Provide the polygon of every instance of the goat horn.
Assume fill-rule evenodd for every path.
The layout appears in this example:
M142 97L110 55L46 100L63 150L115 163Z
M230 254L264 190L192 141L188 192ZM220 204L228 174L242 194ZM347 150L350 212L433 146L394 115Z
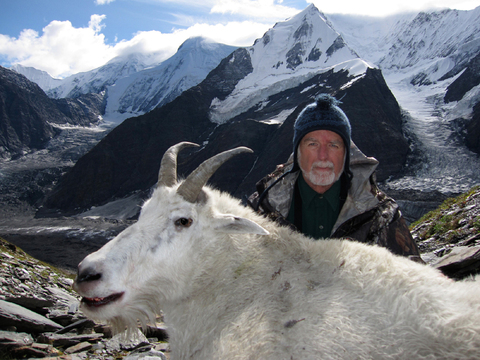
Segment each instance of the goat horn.
M175 185L177 182L177 156L180 151L184 148L190 146L194 146L198 147L199 145L194 143L188 142L181 142L177 144L170 147L164 154L162 159L158 178L157 187L162 186L170 187Z
M239 147L220 153L206 160L195 169L180 186L176 192L183 197L187 201L192 203L196 202L199 195L203 187L219 167L228 160L234 156L245 152L253 153L253 151L246 147Z

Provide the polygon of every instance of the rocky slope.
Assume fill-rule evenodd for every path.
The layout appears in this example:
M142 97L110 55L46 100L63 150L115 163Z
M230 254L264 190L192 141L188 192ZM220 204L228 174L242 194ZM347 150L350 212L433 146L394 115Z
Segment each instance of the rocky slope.
M27 255L24 251L0 238L0 359L42 358L75 359L95 359L100 360L125 358L133 360L149 355L156 359L168 359L168 346L165 327L162 325L160 316L157 324L150 325L144 334L139 331L135 336L127 337L123 334L114 336L108 326L87 320L78 309L79 297L72 291L73 275L60 270Z
M64 99L58 100L50 99L40 87L24 76L0 66L0 160L20 157L34 150L43 149L49 141L61 132L60 125L76 125L87 126L98 123L105 107L103 94L95 94L85 95L76 99Z
M6 158L13 157L31 149L39 149L43 147L45 143L59 132L59 131L46 121L49 117L57 122L66 122L66 116L56 108L53 101L47 97L41 89L35 84L31 82L24 77L2 67L0 67L0 158Z
M411 225L411 232L418 245L424 260L433 266L438 268L448 276L459 279L478 273L480 269L480 186L476 186L468 192L457 197L446 199L439 208L428 213L419 220Z

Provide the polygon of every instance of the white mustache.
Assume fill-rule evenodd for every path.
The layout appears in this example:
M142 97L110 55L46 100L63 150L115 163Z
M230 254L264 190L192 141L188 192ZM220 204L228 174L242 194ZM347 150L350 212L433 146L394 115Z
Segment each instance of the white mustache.
M334 165L333 162L327 161L317 161L313 163L311 167L311 170L313 170L316 168L327 168L332 170L334 169Z

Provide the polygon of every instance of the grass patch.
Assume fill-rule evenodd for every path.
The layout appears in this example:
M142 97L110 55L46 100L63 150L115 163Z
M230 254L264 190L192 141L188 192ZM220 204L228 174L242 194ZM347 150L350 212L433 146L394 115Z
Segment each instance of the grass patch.
M422 230L419 234L420 240L424 240L431 237L435 234L439 235L443 235L450 231L453 231L450 237L451 239L455 238L455 231L458 229L462 214L460 210L458 214L445 214L445 212L453 210L453 206L461 209L466 206L468 198L473 194L480 191L480 186L475 186L467 192L454 198L448 198L435 210L431 211L423 216L418 220L410 225L410 230L412 230L416 227L423 224ZM474 222L474 228L480 229L480 220Z

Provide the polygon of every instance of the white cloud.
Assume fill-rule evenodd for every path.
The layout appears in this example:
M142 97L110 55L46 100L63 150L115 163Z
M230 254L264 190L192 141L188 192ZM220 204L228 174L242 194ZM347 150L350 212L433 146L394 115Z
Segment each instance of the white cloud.
M203 23L194 25L185 30L179 30L174 33L181 34L186 39L190 37L201 35L220 43L237 46L247 46L252 45L255 39L263 35L271 26L271 24L267 24L250 21L245 21L241 22L236 21L223 24L216 24L212 25Z
M0 34L0 54L6 57L12 64L17 63L26 66L30 66L47 72L54 77L63 77L80 72L88 71L101 66L116 56L124 56L136 52L150 55L151 61L159 62L165 60L174 54L180 45L187 39L194 36L204 36L218 42L236 46L247 46L252 44L255 39L262 35L271 25L249 21L239 22L231 22L224 24L212 24L198 23L186 29L179 29L167 34L156 31L137 32L131 40L122 40L113 44L107 44L104 36L101 32L104 27L105 15L92 15L88 27L78 28L73 27L70 21L53 21L42 30L42 34L30 29L23 30L18 38L14 38Z
M108 4L116 0L95 0L95 4L98 5L103 5Z
M282 1L272 0L218 0L212 8L211 13L243 15L249 18L274 19L285 19L290 17L299 12L299 10L297 9L281 5Z
M100 66L114 56L115 51L113 47L106 45L104 35L100 32L103 26L101 22L106 17L102 15L92 15L88 28L74 28L70 21L53 21L44 28L41 36L36 31L29 29L23 30L18 38L14 38L4 35L0 35L0 54L4 54L12 63L19 63L25 66L32 66L45 71L54 76L60 76L87 70Z
M105 15L101 15L93 14L95 15L91 15L88 28L93 30L96 34L100 32L105 26L102 22L106 17Z
M333 1L317 0L306 0L313 4L321 11L327 14L340 13L373 16L385 16L405 12L415 12L445 8L449 8L461 10L470 10L479 5L478 0L408 0L396 1L374 0L363 1L353 0L337 0Z

